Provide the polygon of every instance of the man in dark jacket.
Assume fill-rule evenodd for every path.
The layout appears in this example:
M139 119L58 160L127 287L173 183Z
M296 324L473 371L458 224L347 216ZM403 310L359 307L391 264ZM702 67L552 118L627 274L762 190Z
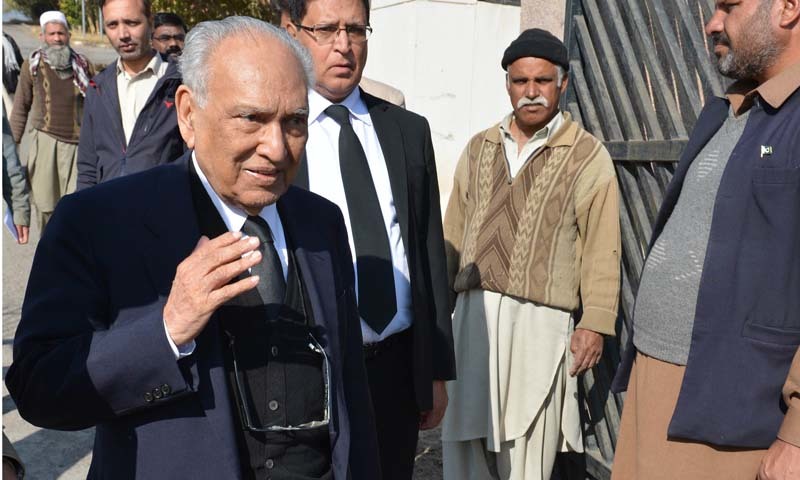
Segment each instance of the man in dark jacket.
M726 98L711 98L701 113L669 186L655 226L637 294L628 346L613 387L627 390L614 462L612 480L661 480L684 479L725 480L784 480L800 478L800 210L800 48L800 2L775 0L745 0L738 2L716 2L716 10L706 26L722 74L737 81L727 91Z
M78 155L78 169L77 190L83 189L110 179L141 171L176 159L183 152L184 146L178 128L174 103L175 91L182 81L177 66L156 52L151 45L152 25L150 0L105 0L101 2L105 32L111 44L119 54L119 59L110 65L93 79L87 92Z

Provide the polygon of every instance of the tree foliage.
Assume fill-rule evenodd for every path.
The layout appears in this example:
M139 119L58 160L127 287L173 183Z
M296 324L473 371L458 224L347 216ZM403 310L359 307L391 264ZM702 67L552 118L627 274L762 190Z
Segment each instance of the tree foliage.
M190 27L195 24L205 20L219 19L233 15L245 15L271 22L274 16L267 0L222 0L215 2L204 0L153 0L153 12L172 12L180 15Z
M37 21L39 16L44 12L50 10L58 9L59 0L14 0L9 2L5 2L4 11L9 9L5 7L9 7L12 9L17 9L35 21Z
M180 15L190 27L201 21L219 19L233 15L245 15L271 22L276 16L270 5L268 0L222 0L218 1L200 0L152 0L152 12L172 12ZM45 11L57 9L62 11L68 19L73 29L81 29L81 8L82 0L11 0L6 2L5 9L16 8L30 17L34 22L38 21L39 15ZM99 32L99 9L97 0L86 0L85 9L87 30L91 32Z

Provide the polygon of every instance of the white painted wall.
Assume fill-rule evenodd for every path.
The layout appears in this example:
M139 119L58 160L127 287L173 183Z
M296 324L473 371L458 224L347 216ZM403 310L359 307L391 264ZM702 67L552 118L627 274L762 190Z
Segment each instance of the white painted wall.
M438 169L442 208L447 204L457 161L468 140L476 133L498 122L511 108L505 86L505 74L500 65L503 51L520 32L520 8L470 0L412 0L408 1L374 0L372 4L371 21L374 31L369 43L369 52L365 75L398 88L405 94L407 108L426 117L431 126Z

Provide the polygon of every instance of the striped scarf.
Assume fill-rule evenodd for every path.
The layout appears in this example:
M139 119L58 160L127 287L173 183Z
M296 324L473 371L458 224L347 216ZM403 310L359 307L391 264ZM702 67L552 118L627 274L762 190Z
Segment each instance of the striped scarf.
M70 49L71 55L70 54L73 82L85 98L85 93L90 81L88 74L88 62L83 56ZM30 73L34 78L37 74L39 65L41 61L45 56L43 49L39 48L32 53L29 60L30 66Z

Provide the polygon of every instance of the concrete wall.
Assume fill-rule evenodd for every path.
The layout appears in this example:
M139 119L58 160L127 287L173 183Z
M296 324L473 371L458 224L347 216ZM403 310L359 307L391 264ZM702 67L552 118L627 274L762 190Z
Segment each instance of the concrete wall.
M566 8L566 0L521 0L521 30L532 28L541 28L549 31L557 37L563 40Z
M438 167L442 206L446 206L458 157L471 136L499 121L511 108L505 87L505 74L500 65L503 51L520 32L520 7L465 0L438 1L416 0L407 1L373 0L371 21L374 31L369 43L369 55L364 75L399 88L405 95L407 108L426 117L431 126Z

